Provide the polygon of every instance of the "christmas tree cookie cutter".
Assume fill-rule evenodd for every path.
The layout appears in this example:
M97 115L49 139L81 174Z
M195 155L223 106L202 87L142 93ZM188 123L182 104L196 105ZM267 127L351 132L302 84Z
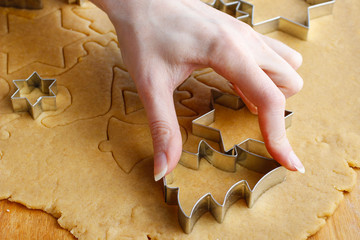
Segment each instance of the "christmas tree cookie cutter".
M11 97L12 107L15 112L19 112L28 111L31 116L35 119L44 111L51 111L56 110L56 102L57 86L56 79L42 79L35 71L29 78L25 79L17 80L12 80L17 89ZM22 93L30 93L33 88L39 88L43 94L47 94L47 96L40 96L33 105L28 98L22 97Z
M303 0L311 5L307 9L307 17L304 23L297 22L280 16L256 23L255 24L254 17L254 13L255 9L254 5L250 3L245 0L231 1L221 0L215 0L207 4L217 9L227 13L248 24L252 27L258 32L264 34L279 30L287 33L303 40L307 40L311 20L319 17L332 14L334 3L335 5L335 0Z
M203 158L215 167L221 170L231 172L236 172L236 163L250 170L260 173L265 174L256 184L252 189L244 178L237 182L229 188L222 203L218 203L209 192L204 194L194 205L189 215L185 213L181 205L179 197L180 188L168 186L174 182L174 175L171 173L163 178L163 185L165 202L171 205L178 205L178 217L179 223L185 233L190 233L198 219L205 213L209 211L219 223L223 222L226 212L231 205L240 199L245 199L248 207L251 208L260 196L269 189L285 180L286 176L287 170L273 159L268 157L266 148L264 143L260 141L252 139L248 139L244 141L225 152L220 130L208 126L215 120L215 113L214 104L219 104L234 109L240 109L246 106L239 97L212 90L211 111L192 121L193 134L209 140L215 141L220 144L221 152L214 150L206 141L201 140L198 146L198 152L194 153L183 151L179 163L188 168L196 170L199 169L201 159ZM286 127L290 127L293 114L290 110L284 113Z
M0 2L0 6L5 7L12 7L26 9L40 9L43 7L42 2L42 0L1 0Z

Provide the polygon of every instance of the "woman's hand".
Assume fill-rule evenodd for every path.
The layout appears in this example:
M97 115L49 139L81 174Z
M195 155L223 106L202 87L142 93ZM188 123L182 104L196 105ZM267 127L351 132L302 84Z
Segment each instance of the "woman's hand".
M267 148L272 157L285 167L291 170L305 171L304 167L293 151L286 136L284 119L285 99L298 92L302 87L303 81L296 71L303 59L299 53L278 41L259 34L246 24L197 0L92 0L108 14L116 29L123 58L129 72L137 87L138 92L146 110L153 140L154 154L154 172L156 181L174 169L180 157L182 149L181 135L173 101L173 91L196 69L202 67L210 67L233 84L235 90L242 98L252 113L258 113L260 128Z

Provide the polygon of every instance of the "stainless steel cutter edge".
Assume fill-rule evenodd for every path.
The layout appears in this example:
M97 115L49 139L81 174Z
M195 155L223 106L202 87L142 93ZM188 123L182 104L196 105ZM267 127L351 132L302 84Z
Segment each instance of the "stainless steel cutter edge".
M249 3L245 0L231 1L227 2L223 0L216 0L207 4L217 9L227 13L235 17L239 20L243 21L247 23L251 26L257 31L263 34L278 30L282 31L301 39L305 41L308 37L308 33L310 28L310 20L323 16L328 15L332 13L335 0L303 0L312 5L307 8L307 18L304 24L297 22L291 20L280 16L257 23L254 23L254 14L255 6Z
M44 111L49 111L56 110L56 104L57 84L56 79L43 79L39 76L37 72L35 71L26 79L12 80L17 89L11 97L12 107L15 112L19 112L28 111L31 116L35 119ZM39 97L35 103L31 104L29 100L25 97L20 97L20 91L24 84L28 84L29 81L34 81L40 85L41 92L49 94L49 96L43 96ZM30 83L31 86L35 84Z
M210 106L211 110L197 118L192 121L192 131L194 135L205 138L212 141L219 143L221 151L228 154L231 153L232 149L226 149L223 141L221 131L209 126L209 125L215 121L215 113L214 104L219 104L232 109L237 110L246 107L240 97L230 94L220 92L212 89L211 92L211 99ZM286 129L290 127L292 119L293 112L286 109L284 113L285 125Z
M246 180L241 180L234 184L226 193L223 203L219 204L210 193L203 195L194 205L188 216L182 208L179 197L179 187L169 187L172 181L173 173L170 174L163 179L165 202L172 205L178 205L178 218L180 225L185 233L190 233L198 219L205 213L209 211L220 224L224 219L227 210L233 203L242 198L244 198L249 208L251 208L258 198L269 189L285 179L287 170L274 160L251 150L261 148L261 152L266 151L265 143L252 139L247 139L241 143L226 151L221 146L225 153L218 152L203 140L199 143L197 153L191 153L183 150L179 163L191 169L198 169L200 164L200 160L204 158L215 167L222 170L232 172L236 171L236 163L251 170L265 174L257 183L253 189L250 188ZM212 90L212 94L211 109L215 103L224 105L231 108L238 109L244 107L244 105L239 97L229 94L222 93ZM194 120L193 121L193 132L194 126L203 127L204 131L200 131L202 137L209 139L208 135L213 136L219 135L214 139L222 142L219 144L223 146L223 144L220 130L203 125L198 123L199 120L216 111L214 109L209 112ZM285 116L287 128L291 125L291 118L293 114L290 110ZM204 121L210 124L213 117L208 121Z
M287 170L276 162L271 159L266 159L272 163L270 164L276 166L263 176L256 184L253 189L250 188L246 180L241 180L232 185L226 193L223 203L218 203L209 192L204 194L194 205L189 215L185 213L181 205L179 198L180 191L179 187L168 187L168 181L170 185L173 172L166 177L163 179L165 203L172 205L178 205L178 220L180 225L185 233L191 233L194 226L200 217L207 212L211 213L218 223L222 223L225 217L227 211L230 206L237 201L244 198L249 208L251 208L260 196L265 192L274 186L284 181L286 177ZM212 156L217 155L217 156L221 155L229 160L230 158L234 158L234 162L244 156L244 151L247 156L252 155L242 149L242 154L236 154L232 156L220 153L213 149L206 142L202 140L199 145L199 149L204 147L205 145L208 150L213 151ZM213 162L212 163L215 167L214 162L219 162L217 158L212 158ZM246 158L241 161L252 163ZM249 164L252 168L256 167L256 164ZM199 161L203 158L199 153ZM259 158L254 153L252 157ZM209 157L204 157L205 159L209 161ZM268 164L264 163L265 167ZM234 149L239 149L238 147Z

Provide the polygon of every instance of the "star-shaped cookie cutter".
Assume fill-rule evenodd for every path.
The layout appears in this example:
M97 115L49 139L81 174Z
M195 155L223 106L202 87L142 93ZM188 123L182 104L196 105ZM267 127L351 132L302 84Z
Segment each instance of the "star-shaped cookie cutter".
M29 78L25 79L17 80L12 80L17 89L13 95L11 96L11 100L14 112L19 112L28 111L34 120L44 111L49 111L56 110L56 102L57 86L56 79L42 79L35 71ZM34 104L31 103L28 98L20 96L23 93L30 93L33 88L40 88L41 92L49 96L42 96L38 98Z
M307 17L304 24L280 16L256 23L254 21L254 16L255 6L245 0L231 1L215 0L208 4L209 5L217 9L227 13L235 17L240 20L245 22L254 28L254 30L263 34L269 33L278 30L282 31L299 38L303 40L307 39L310 26L310 20L323 16L327 15L332 14L334 3L335 5L335 0L304 0L310 5L307 9Z
M194 205L189 215L186 214L181 205L179 197L179 188L167 186L173 183L174 174L172 173L163 178L164 194L165 202L171 205L178 205L178 217L179 223L185 233L190 233L198 219L205 213L209 211L219 223L223 222L226 213L229 207L238 200L244 198L249 208L251 208L259 197L269 189L285 180L287 170L269 156L264 143L250 138L233 147L229 150L225 150L220 130L208 126L215 120L215 114L214 103L219 104L234 109L241 109L245 106L240 97L212 90L211 111L192 121L193 134L220 143L221 152L214 150L206 141L201 140L198 146L198 153L193 153L183 150L179 163L188 168L196 170L199 168L201 159L205 159L215 167L223 171L236 172L236 164L253 171L265 174L256 184L251 190L247 180L241 180L237 182L229 188L222 203L218 203L209 192L203 195ZM287 128L291 125L291 119L294 114L290 111L285 111L284 115Z
M12 7L26 9L40 9L43 7L42 2L42 0L1 0L0 2L0 6L5 7Z

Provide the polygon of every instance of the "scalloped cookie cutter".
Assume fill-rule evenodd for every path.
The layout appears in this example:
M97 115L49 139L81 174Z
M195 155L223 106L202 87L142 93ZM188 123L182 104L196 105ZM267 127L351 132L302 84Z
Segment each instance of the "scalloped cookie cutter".
M15 112L19 112L28 111L34 120L44 111L49 111L56 110L56 102L57 86L56 79L42 79L35 71L29 78L25 79L17 80L12 80L17 89L11 97L12 107ZM30 93L33 88L39 88L43 94L48 94L48 96L42 96L38 98L34 104L31 103L28 98L22 97L22 93Z
M42 2L42 0L0 0L0 6L5 7L12 7L26 9L40 9L43 7Z
M232 172L236 172L236 164L253 171L265 174L256 184L251 190L247 180L240 180L230 187L225 196L223 203L218 203L209 192L204 194L194 205L189 215L186 214L181 205L179 198L179 188L167 186L174 182L174 174L172 173L163 178L163 182L165 202L171 205L178 205L178 217L179 223L185 233L190 233L198 219L205 213L209 211L219 223L223 222L226 212L230 206L238 200L244 198L249 208L251 208L259 197L269 189L285 180L287 170L274 160L270 158L263 142L249 138L225 152L220 130L208 126L215 120L215 109L192 121L193 130L193 134L214 141L219 142L221 149L224 153L215 150L207 143L202 139L198 146L198 152L194 154L183 150L179 163L188 168L195 170L199 168L201 159L206 159L210 164L219 169L225 171ZM240 109L246 106L239 97L212 90L212 95L211 108L216 103L234 109ZM294 114L290 111L285 111L285 117L286 127L291 126L291 119Z
M334 3L335 5L335 0L303 0L311 5L307 9L307 17L304 24L285 18L280 16L263 21L258 23L254 23L254 16L255 6L245 0L232 1L220 0L216 0L207 4L217 9L227 13L235 17L240 20L245 22L254 28L258 32L264 34L279 30L287 33L303 40L307 39L310 26L310 20L323 16L327 15L332 14Z

